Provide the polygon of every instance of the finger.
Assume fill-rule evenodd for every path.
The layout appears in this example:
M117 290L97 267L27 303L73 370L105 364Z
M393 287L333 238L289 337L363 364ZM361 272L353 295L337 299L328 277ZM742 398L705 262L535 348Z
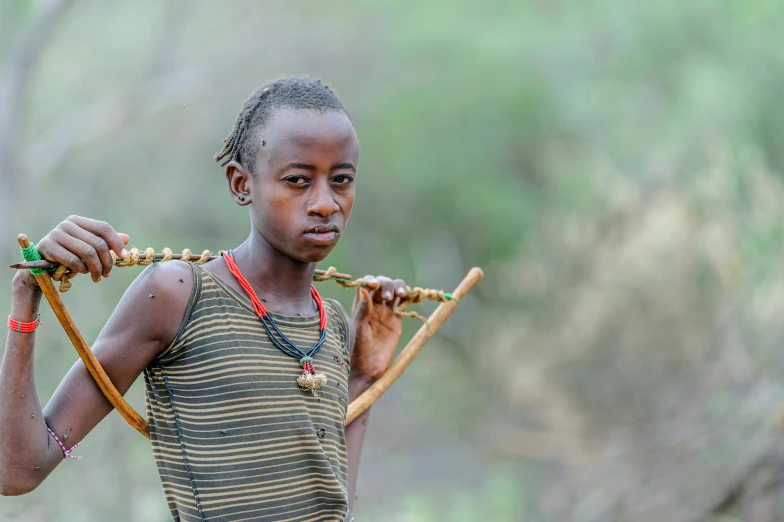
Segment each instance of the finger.
M384 295L385 289L382 282L379 278L374 277L374 281L376 282L375 288L371 294L371 299L374 304L384 304L385 300Z
M365 287L372 291L376 290L381 286L378 280L375 276L367 275L362 278Z
M53 232L51 236L54 241L40 251L44 258L46 259L66 266L74 272L83 274L88 272L88 268L75 253L69 251L58 243L58 234Z
M394 282L395 292L398 298L404 298L407 294L406 288L407 286L405 282L401 279L395 279Z
M372 306L371 293L365 288L357 287L354 303L352 311L352 316L357 320L363 319L367 314Z
M118 233L118 234L122 241L124 245L127 245L129 242L129 238L128 234L122 233Z
M119 257L126 258L128 253L124 246L127 244L127 239L123 240L120 236L108 222L77 216L71 216L69 220L84 229L103 239L111 250L113 250Z
M91 275L92 279L96 282L100 281L102 272L102 264L96 250L90 244L70 235L63 233L63 237L60 243L64 248L75 255L87 266L87 270Z
M395 294L396 294L394 281L388 277L382 276L378 276L377 278L381 286L379 291L375 292L381 294L381 301L385 304L390 305L394 305L395 299Z
M94 234L89 231L82 228L75 223L66 221L62 225L61 229L68 234L92 246L97 254L101 264L101 273L104 277L108 277L113 265L113 261L110 254L109 246L103 238Z

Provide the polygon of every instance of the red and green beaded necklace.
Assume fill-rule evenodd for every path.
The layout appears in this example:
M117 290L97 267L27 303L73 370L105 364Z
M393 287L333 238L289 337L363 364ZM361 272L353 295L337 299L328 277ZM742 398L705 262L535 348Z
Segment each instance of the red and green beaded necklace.
M230 251L223 256L230 271L235 277L248 296L267 334L274 345L284 353L298 359L303 369L302 374L297 378L297 382L302 389L314 393L328 381L324 373L317 373L312 363L313 357L322 346L326 338L327 317L322 299L315 287L311 285L311 294L318 308L320 321L319 325L320 331L319 340L305 353L298 347L284 334L280 330L248 281L243 275L234 261L233 252Z

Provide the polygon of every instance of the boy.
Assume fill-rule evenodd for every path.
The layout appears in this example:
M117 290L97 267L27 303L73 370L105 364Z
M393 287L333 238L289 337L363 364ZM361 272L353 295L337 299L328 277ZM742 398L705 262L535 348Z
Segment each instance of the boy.
M352 319L335 300L322 300L311 284L316 264L329 254L346 228L354 200L359 148L353 125L341 102L326 85L304 78L282 78L255 92L243 105L234 127L216 158L224 166L229 192L237 205L249 207L252 225L248 240L226 255L201 267L177 261L150 265L129 288L92 348L117 389L124 394L140 373L144 373L152 449L174 521L328 521L349 519L368 412L344 430L347 405L386 370L401 336L401 322L393 308L405 291L404 281L378 277L356 292ZM112 408L79 361L68 373L43 411L38 400L33 375L34 332L41 293L30 273L20 270L14 279L8 338L0 375L0 494L19 495L33 490ZM72 215L36 244L41 256L98 280L112 269L110 250L126 258L124 240L106 223Z

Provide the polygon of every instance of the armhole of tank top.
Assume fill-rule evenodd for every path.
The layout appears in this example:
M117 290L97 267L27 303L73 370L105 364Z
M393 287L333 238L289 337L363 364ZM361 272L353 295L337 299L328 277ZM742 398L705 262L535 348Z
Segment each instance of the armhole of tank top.
M350 341L349 337L350 333L350 329L347 320L346 314L339 302L330 298L324 300L328 302L334 313L339 318L341 330L343 331L344 340L343 347L344 357L350 357Z
M190 320L196 300L200 292L201 286L201 278L198 272L199 267L189 262L192 272L192 288L188 303L182 323L174 339L156 358L157 361L165 357L171 352L172 348L178 344L183 333Z

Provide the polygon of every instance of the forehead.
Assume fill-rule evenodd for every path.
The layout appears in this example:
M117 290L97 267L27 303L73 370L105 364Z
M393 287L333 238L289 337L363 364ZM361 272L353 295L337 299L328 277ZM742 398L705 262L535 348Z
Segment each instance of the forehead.
M261 150L260 159L269 161L273 166L277 164L308 160L309 164L322 161L331 165L342 161L349 161L355 164L358 159L359 148L357 136L350 120L344 112L335 110L321 111L306 109L293 109L284 108L275 110L270 120L261 132L259 143ZM260 145L263 139L264 145Z

